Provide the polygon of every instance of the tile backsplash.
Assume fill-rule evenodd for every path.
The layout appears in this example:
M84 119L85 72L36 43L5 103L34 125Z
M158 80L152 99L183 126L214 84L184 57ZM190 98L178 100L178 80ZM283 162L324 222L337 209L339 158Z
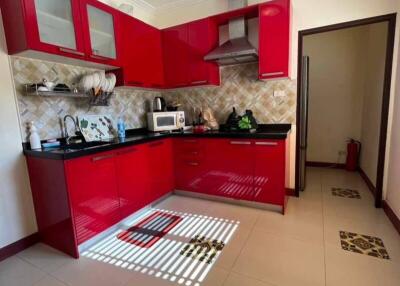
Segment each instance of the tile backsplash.
M11 57L11 61L20 116L21 134L23 141L27 141L26 123L34 121L40 133L42 139L62 137L61 124L62 118L67 114L75 116L83 114L108 114L115 119L123 115L128 128L146 127L146 114L150 109L151 102L155 96L164 96L167 101L177 101L182 104L180 109L186 111L188 123L192 122L193 114L198 112L203 106L209 106L214 112L218 122L223 124L234 106L240 114L247 109L252 109L255 116L259 123L295 123L296 103L296 81L287 79L264 82L257 80L258 74L258 64L252 64L240 65L221 68L222 83L220 87L199 87L160 92L126 88L117 88L108 107L93 107L88 110L87 99L55 98L47 98L31 96L24 96L23 85L27 83L36 83L45 78L51 81L55 79L70 86L79 81L82 75L95 71L93 69L17 57ZM284 91L287 95L283 97L273 97L274 91Z
M23 141L27 141L28 137L26 125L29 121L34 121L38 129L42 139L58 138L62 136L61 127L62 118L67 114L75 116L83 114L107 114L116 120L122 115L128 128L137 128L146 126L146 114L150 107L151 102L155 96L160 96L161 92L118 88L116 89L108 107L93 107L88 109L87 99L75 99L59 97L55 98L29 96L25 96L23 90L23 85L27 83L36 83L45 78L51 81L58 78L58 82L66 83L69 87L74 83L79 82L80 77L85 74L95 71L94 69L80 67L16 57L12 57L11 60L20 116L21 134Z
M246 109L251 109L258 123L288 123L295 124L296 112L296 90L297 84L295 80L286 79L269 81L262 81L258 80L258 63L221 67L221 86L217 87L208 87L185 89L164 92L163 95L167 101L176 100L181 104L181 109L185 111L190 124L192 121L193 115L198 113L200 109L206 106L210 107L219 123L225 123L228 116L232 111L234 106L239 114L243 114ZM285 97L274 97L274 91L285 91Z

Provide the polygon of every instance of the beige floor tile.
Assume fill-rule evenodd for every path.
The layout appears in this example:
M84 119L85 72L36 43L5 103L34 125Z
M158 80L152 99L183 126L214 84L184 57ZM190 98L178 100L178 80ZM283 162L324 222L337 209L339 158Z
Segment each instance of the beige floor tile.
M55 278L50 276L46 276L45 278L34 284L32 285L35 286L68 286L64 283L63 283Z
M98 261L83 257L80 258L80 259L65 265L61 268L52 273L52 276L71 286L95 286L122 285L128 281L132 277L132 272L124 269L118 266Z
M156 205L155 204L155 208L167 210L171 210L186 213L184 212L195 214L201 214L210 215L210 211L215 208L218 204L217 202L209 201L201 199L193 198L177 195L172 195L162 201Z
M206 286L222 286L224 282L228 276L229 272L227 270L214 266L210 270L201 282L197 281L188 280L187 278L172 276L167 276L163 275L159 277L153 275L149 275L138 272L133 273L132 276L127 283L124 284L124 286L135 286L139 285L152 286L170 286L175 285Z
M325 278L324 267L324 251L323 246L305 242L284 236L275 235L258 229L254 229L251 234L241 254L235 264L232 270L234 272L280 286L307 286L312 285L314 286L325 285L324 276Z
M352 219L340 218L336 216L328 216L324 218L324 232L325 242L332 247L335 247L341 250L340 242L339 231L347 231L365 235L378 237L382 239L391 259L392 260L400 264L400 236L390 223L386 217L383 217L381 222L367 221L369 220L360 221L356 221Z
M0 262L0 286L29 286L39 281L45 277L46 273L29 263L20 259L20 258L14 256Z
M246 228L242 226L239 226L230 241L226 245L219 256L215 264L217 266L224 269L231 270L234 264L245 244L250 234L251 230L250 228Z
M246 286L244 285L251 286L273 286L275 285L271 284L258 280L251 278L235 273L231 272L233 273L230 273L224 284L224 286Z
M220 218L228 219L238 221L241 226L248 228L252 228L256 222L259 215L264 212L272 212L270 211L262 210L253 208L235 205L223 203L218 203L218 206L210 210L211 215L215 217Z
M50 247L44 244L39 243L19 253L18 252L18 257L30 263L44 271L48 273L52 272L60 268L64 265L69 262L74 261L74 258L73 258Z
M255 228L259 228L267 232L268 232L290 237L307 242L319 243L321 246L323 243L323 218L321 213L315 214L310 212L300 211L297 208L289 211L284 215L270 212L264 212L259 216L255 225Z
M326 286L335 286L339 285L344 286L375 286L379 285L390 286L398 286L400 282L400 264L387 260L341 250L335 247L328 245L326 248Z

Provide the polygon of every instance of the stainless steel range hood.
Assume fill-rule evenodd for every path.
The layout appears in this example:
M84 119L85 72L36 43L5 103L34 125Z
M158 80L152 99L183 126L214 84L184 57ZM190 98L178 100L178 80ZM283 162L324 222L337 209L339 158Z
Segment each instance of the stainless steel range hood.
M258 52L256 48L248 41L247 34L247 26L246 19L243 17L235 19L229 21L229 40L227 41L204 57L204 60L217 62L220 65L227 65L251 62L255 62L258 61ZM247 6L247 0L229 0L229 7L231 10L241 8Z

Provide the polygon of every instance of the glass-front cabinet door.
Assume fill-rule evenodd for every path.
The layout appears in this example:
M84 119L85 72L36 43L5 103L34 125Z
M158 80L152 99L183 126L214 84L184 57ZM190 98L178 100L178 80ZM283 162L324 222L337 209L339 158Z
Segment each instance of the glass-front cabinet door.
M83 21L87 26L85 30L86 34L85 38L89 56L93 59L109 63L118 60L118 34L119 12L97 1L89 0L82 0L82 11Z
M34 45L36 45L38 49L57 53L64 53L82 57L84 56L84 48L81 27L79 4L78 1L72 0L25 0L26 10L29 15L31 30L32 34L31 37L35 37Z

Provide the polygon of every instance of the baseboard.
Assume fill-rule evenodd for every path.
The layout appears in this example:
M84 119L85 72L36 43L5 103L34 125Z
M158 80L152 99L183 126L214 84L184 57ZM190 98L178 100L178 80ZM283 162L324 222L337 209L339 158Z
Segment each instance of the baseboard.
M40 233L35 233L15 242L0 249L0 261L1 261L16 254L21 251L39 242L40 241L39 234Z
M287 188L285 189L286 195L287 196L296 196L296 194L295 189Z
M341 169L345 169L345 164L339 163L320 162L313 161L307 161L306 164L307 167L317 167L326 168Z
M358 169L360 175L367 185L369 190L370 190L374 197L375 197L376 191L376 189L374 185L367 175L362 169L360 166Z
M385 200L382 201L382 206L384 211L400 235L400 219L399 219L391 208Z

